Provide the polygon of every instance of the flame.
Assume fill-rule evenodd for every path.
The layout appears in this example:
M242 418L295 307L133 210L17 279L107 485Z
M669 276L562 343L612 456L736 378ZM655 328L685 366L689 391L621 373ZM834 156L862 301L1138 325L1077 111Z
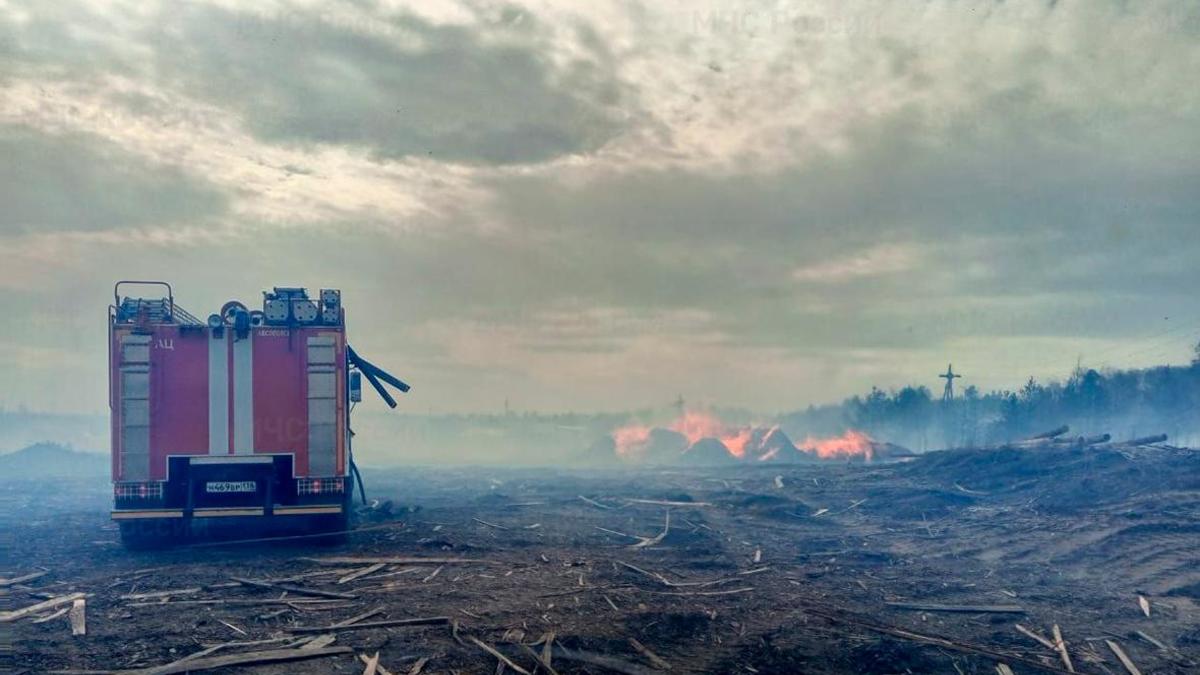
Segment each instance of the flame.
M861 456L870 462L874 457L874 442L867 434L854 430L848 430L841 436L824 439L816 439L809 437L802 443L797 446L800 450L811 453L823 459L834 459Z
M700 411L686 411L665 427L682 435L690 446L705 438L714 438L720 441L731 455L738 459L770 461L778 457L782 445L767 449L773 436L780 431L777 424L762 434L763 427L746 426L740 427L728 425L714 415ZM822 459L841 459L861 457L869 461L875 457L874 440L864 432L850 430L837 437L818 439L811 437L797 445L798 449ZM631 424L615 429L611 434L618 458L634 460L640 459L649 445L652 428L641 424ZM756 430L760 433L756 441Z
M613 430L612 435L617 455L622 458L636 458L649 442L651 428L643 425L630 425Z
M726 435L726 427L719 419L706 413L695 411L688 411L670 424L668 428L681 434L687 438L689 444L693 444L702 439L710 437L719 439Z

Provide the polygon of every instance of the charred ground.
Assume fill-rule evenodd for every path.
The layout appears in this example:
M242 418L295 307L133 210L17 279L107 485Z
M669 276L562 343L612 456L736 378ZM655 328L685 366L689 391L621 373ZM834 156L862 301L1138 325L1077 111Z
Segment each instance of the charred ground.
M297 642L330 632L349 651L292 662L245 667L249 672L362 672L359 656L375 654L390 672L496 672L497 659L473 638L532 672L551 632L555 672L648 672L669 664L673 672L994 673L1002 662L1018 673L1067 670L1060 653L1016 629L1017 623L1050 641L1057 624L1077 672L1126 672L1107 640L1117 645L1144 672L1195 672L1200 655L1200 453L1162 446L1127 449L1064 446L938 452L904 463L648 468L599 471L462 469L416 469L367 473L370 495L393 500L395 507L337 545L315 546L305 540L267 544L203 545L149 553L124 552L106 515L107 485L9 482L0 487L3 574L10 578L44 569L45 576L6 587L6 610L73 592L87 593L87 635L73 637L65 617L36 624L29 617L11 623L16 671L146 669L222 643L271 641L222 647L211 656L297 647ZM436 624L311 631L376 609L367 622L447 616ZM391 557L468 559L472 563L387 564L341 584L337 581ZM304 592L247 586L234 577L282 584Z

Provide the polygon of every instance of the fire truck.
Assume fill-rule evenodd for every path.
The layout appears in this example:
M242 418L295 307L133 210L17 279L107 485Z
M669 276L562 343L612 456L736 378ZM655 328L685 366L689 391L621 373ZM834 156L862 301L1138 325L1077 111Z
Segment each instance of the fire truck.
M111 516L119 525L123 542L132 549L154 546L228 525L258 524L315 533L340 533L348 529L356 478L361 493L362 484L351 450L350 410L361 398L361 381L364 376L392 409L397 403L384 384L406 393L410 386L359 356L346 342L345 313L339 289L323 289L312 298L303 287L278 287L264 293L261 308L252 309L233 299L203 321L175 304L172 286L162 281L121 281L114 286L114 304L109 307L109 393L114 501ZM122 295L130 289L154 290L152 295Z

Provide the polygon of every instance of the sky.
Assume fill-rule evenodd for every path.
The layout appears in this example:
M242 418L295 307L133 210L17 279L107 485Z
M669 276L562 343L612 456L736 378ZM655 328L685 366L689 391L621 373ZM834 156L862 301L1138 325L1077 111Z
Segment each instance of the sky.
M204 317L232 297L257 304L261 291L276 285L341 288L355 349L414 385L402 404L412 412L497 411L612 411L667 404L679 394L694 402L778 412L910 382L936 388L948 361L980 389L1017 388L1027 377L1062 377L1076 365L1118 367L1186 362L1200 333L1200 5L1191 2L896 0L873 2L293 2L0 2L0 406L95 414L106 410L106 311L116 279L168 279L181 306Z

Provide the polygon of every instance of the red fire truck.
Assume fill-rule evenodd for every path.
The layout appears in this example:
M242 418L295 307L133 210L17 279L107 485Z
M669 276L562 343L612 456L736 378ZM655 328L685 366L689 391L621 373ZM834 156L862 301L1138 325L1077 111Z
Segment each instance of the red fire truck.
M175 304L170 284L156 281L120 281L114 288L114 303L109 309L110 409L114 511L125 545L140 548L196 533L216 523L298 524L305 531L334 532L347 529L355 477L362 488L351 452L350 408L361 399L361 378L365 376L391 408L397 404L382 383L408 392L408 385L360 357L346 342L344 313L339 290L323 289L313 298L302 288L276 288L264 294L261 310L231 300L204 322ZM150 298L121 294L129 287L163 289Z

